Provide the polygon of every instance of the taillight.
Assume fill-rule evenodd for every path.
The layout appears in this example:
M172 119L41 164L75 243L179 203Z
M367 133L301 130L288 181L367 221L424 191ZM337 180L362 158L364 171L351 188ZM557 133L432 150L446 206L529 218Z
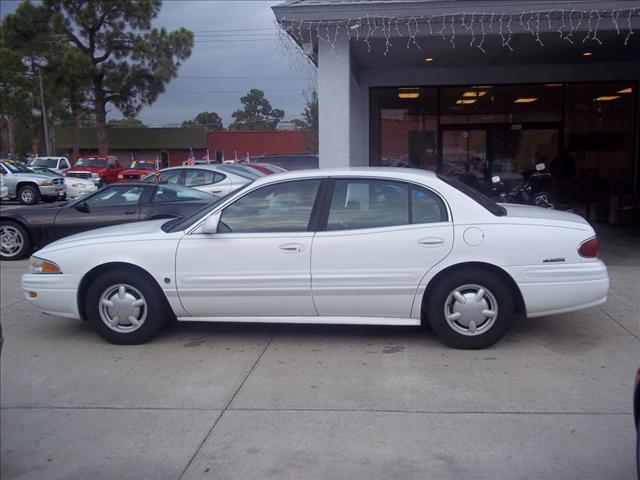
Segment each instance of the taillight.
M578 252L582 257L593 258L598 257L599 253L599 242L596 236L587 240L580 244L578 248Z

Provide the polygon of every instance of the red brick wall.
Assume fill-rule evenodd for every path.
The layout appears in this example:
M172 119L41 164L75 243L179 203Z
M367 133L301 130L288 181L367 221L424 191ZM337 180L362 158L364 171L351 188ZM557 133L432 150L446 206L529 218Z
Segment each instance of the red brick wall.
M304 135L302 131L213 131L207 133L207 143L212 161L215 160L215 150L223 151L225 160L234 159L236 151L239 159L246 157L248 151L250 156L271 155L295 155L316 153L309 151L305 144Z

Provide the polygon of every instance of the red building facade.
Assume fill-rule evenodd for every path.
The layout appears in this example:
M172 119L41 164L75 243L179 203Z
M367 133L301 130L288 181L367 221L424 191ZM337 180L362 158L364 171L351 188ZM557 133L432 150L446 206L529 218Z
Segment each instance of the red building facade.
M304 132L295 130L288 131L284 130L271 130L267 131L213 131L207 132L207 144L211 161L233 160L237 158L240 160L248 156L279 155L302 155L311 154L317 152L310 152L305 143Z

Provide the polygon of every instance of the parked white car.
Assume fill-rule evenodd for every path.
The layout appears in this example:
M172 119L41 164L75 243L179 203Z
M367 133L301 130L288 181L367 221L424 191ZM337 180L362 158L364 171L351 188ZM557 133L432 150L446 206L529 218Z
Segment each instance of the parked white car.
M576 214L519 205L499 205L457 181L417 169L369 168L291 172L263 177L182 220L159 220L99 229L54 242L36 253L30 260L30 272L21 278L27 300L46 314L89 320L101 336L112 343L137 344L152 338L172 316L188 321L267 322L389 325L417 325L426 321L444 342L456 348L484 348L499 340L510 326L514 312L520 311L531 317L561 313L597 305L606 300L609 282L606 266L598 258L598 242L591 226Z
M8 187L4 185L4 183L2 179L2 177L0 177L0 199L4 200L4 199L8 198L9 194L9 192Z
M34 168L37 167L43 167L52 170L56 173L60 174L67 169L71 168L71 164L66 157L47 156L45 157L36 157L29 161L28 167Z
M160 171L160 180L193 188L218 196L224 196L232 191L236 190L259 177L259 174L254 174L250 171L246 173L241 170L229 169L224 166L209 164L203 165L196 165L165 168ZM155 181L155 174L150 174L141 181Z
M92 180L73 177L65 177L65 183L67 191L67 197L73 199L77 198L82 197L97 190L98 188L96 184Z

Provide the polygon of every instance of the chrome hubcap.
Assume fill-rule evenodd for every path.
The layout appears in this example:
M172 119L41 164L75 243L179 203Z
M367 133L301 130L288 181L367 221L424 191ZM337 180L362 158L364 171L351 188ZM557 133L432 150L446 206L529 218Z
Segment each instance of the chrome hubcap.
M498 304L493 294L488 290L480 285L472 284L466 284L455 289L450 293L445 301L444 310L445 317L450 327L457 332L467 336L473 336L482 334L489 330L494 324L498 315Z
M125 284L118 284L110 287L105 290L101 296L99 302L99 310L102 321L111 329L119 333L130 333L140 328L146 319L147 313L147 306L146 301L141 292L131 285Z
M21 193L21 199L25 202L29 202L33 201L33 192L30 190L23 190Z
M2 256L9 257L15 256L22 250L24 243L24 239L22 233L16 228L12 226L0 226L0 248Z

